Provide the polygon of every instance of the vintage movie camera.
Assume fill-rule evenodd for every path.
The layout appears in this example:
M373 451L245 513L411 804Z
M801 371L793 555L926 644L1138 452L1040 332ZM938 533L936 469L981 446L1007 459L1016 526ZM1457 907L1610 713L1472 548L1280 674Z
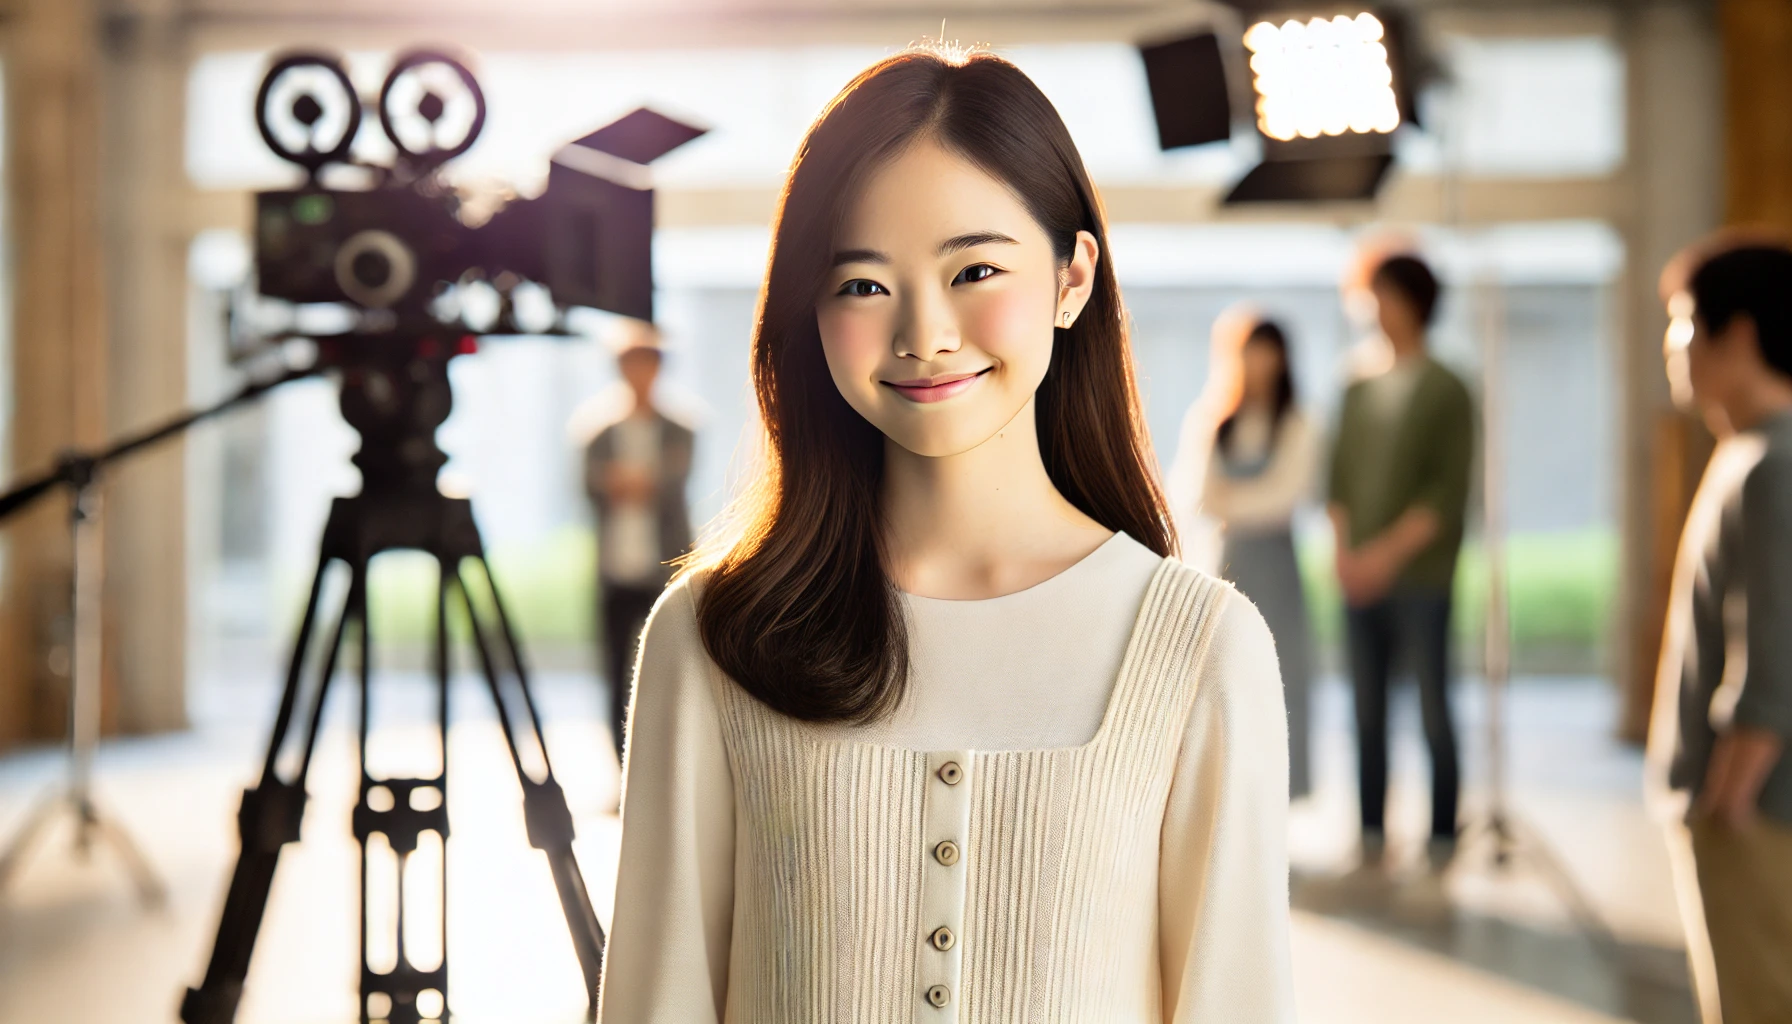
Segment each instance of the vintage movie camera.
M557 309L581 305L646 320L652 319L651 243L654 205L646 165L705 132L643 108L566 146L552 158L545 191L537 197L511 200L477 227L466 222L461 198L438 173L444 164L471 149L485 123L486 106L479 84L465 64L445 52L417 49L397 59L377 97L378 120L398 155L389 168L356 163L350 152L361 125L363 105L340 61L323 53L298 53L281 58L268 70L257 97L257 122L263 139L276 154L308 172L303 186L257 194L254 249L260 295L297 304L341 303L354 309L364 332L442 331L459 313L440 299L457 284L481 279L504 293L525 280L546 287ZM334 165L360 168L374 180L371 188L350 190L325 187L322 172Z

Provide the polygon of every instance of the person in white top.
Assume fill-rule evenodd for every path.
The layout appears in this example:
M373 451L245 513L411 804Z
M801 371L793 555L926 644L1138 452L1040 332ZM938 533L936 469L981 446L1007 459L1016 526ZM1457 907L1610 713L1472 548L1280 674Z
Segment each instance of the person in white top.
M724 1022L1292 1022L1287 898L1285 721L1274 644L1260 614L1227 585L1180 564L1145 436L1120 300L1096 193L1056 110L1015 66L989 54L910 50L867 68L826 108L799 149L780 206L750 363L766 439L763 469L713 540L658 603L643 639L626 749L621 860L600 1003L605 1024Z
M1224 540L1219 562L1222 575L1255 603L1265 616L1277 643L1289 720L1290 794L1297 799L1310 793L1309 694L1312 670L1310 619L1292 532L1293 513L1313 497L1319 459L1319 441L1309 420L1297 405L1286 336L1277 323L1259 318L1252 321L1241 342L1215 337L1236 365L1229 378L1236 381L1213 433L1201 498L1201 510L1221 525Z

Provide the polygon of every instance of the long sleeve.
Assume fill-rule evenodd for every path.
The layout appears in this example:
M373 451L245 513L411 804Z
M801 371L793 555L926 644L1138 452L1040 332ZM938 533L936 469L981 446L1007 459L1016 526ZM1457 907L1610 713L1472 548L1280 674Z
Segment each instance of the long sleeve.
M1736 724L1768 730L1792 741L1792 638L1787 628L1792 622L1792 456L1771 451L1753 468L1742 488L1741 514L1744 551L1741 567L1747 608L1745 680L1733 714Z
M1257 608L1239 594L1231 594L1221 610L1186 729L1163 823L1159 885L1161 966L1166 1024L1224 1021L1289 1024L1295 1020L1291 963L1286 838L1288 777L1285 708L1273 638Z
M1221 521L1229 529L1260 529L1286 526L1297 508L1311 496L1318 458L1318 444L1309 422L1298 412L1290 411L1277 431L1274 447L1267 468L1255 477L1239 479L1228 476L1219 457L1210 458L1203 501L1204 511Z
M623 790L623 828L615 907L604 966L601 1019L607 1024L695 1024L722 1020L727 997L734 894L734 793L710 666L697 631L693 595L688 581L672 587L660 601L645 629L629 717Z

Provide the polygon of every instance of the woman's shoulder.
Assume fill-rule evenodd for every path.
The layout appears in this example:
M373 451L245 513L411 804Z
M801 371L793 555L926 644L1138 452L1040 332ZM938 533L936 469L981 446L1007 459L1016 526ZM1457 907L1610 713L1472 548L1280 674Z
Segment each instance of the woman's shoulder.
M1275 644L1266 621L1253 602L1230 583L1172 557L1163 557L1156 589L1157 599L1186 602L1189 613L1179 617L1188 636L1179 639L1195 640L1201 653L1202 677L1235 675L1240 667L1259 672L1265 660L1273 674L1276 669Z
M673 655L704 656L699 625L698 602L705 575L702 571L688 571L682 573L667 586L656 601L647 619L642 638L643 657Z
M1187 658L1181 699L1186 701L1187 717L1183 729L1205 735L1216 726L1227 733L1256 737L1284 727L1285 702L1275 644L1267 624L1257 607L1231 584L1171 557L1163 558L1150 598L1160 606L1145 610L1156 626L1150 642L1162 645L1157 654ZM1195 747L1209 753L1218 750L1203 740Z
M635 699L638 705L659 708L707 709L704 714L718 713L725 703L722 674L707 650L700 624L699 601L703 579L702 574L685 573L668 585L654 605L641 634L635 674Z
M1231 583L1205 570L1183 561L1177 555L1157 556L1151 584L1147 592L1147 601L1155 601L1166 608L1181 607L1182 614L1173 616L1163 621L1180 622L1185 630L1204 634L1222 626L1226 606L1242 598Z

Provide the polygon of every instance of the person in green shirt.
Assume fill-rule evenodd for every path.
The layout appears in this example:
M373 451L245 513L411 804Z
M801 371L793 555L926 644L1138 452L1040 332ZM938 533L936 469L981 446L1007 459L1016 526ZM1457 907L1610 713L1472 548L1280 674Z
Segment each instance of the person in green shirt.
M1476 413L1465 383L1427 354L1427 335L1441 290L1429 267L1413 256L1399 255L1381 262L1370 279L1381 327L1394 356L1388 369L1352 383L1345 395L1330 468L1327 506L1336 536L1336 569L1346 605L1346 644L1354 693L1359 752L1360 808L1365 862L1379 861L1384 844L1384 814L1387 779L1387 695L1393 666L1404 663L1416 675L1432 768L1431 860L1440 868L1454 853L1459 782L1457 746L1449 703L1451 593L1469 496Z

